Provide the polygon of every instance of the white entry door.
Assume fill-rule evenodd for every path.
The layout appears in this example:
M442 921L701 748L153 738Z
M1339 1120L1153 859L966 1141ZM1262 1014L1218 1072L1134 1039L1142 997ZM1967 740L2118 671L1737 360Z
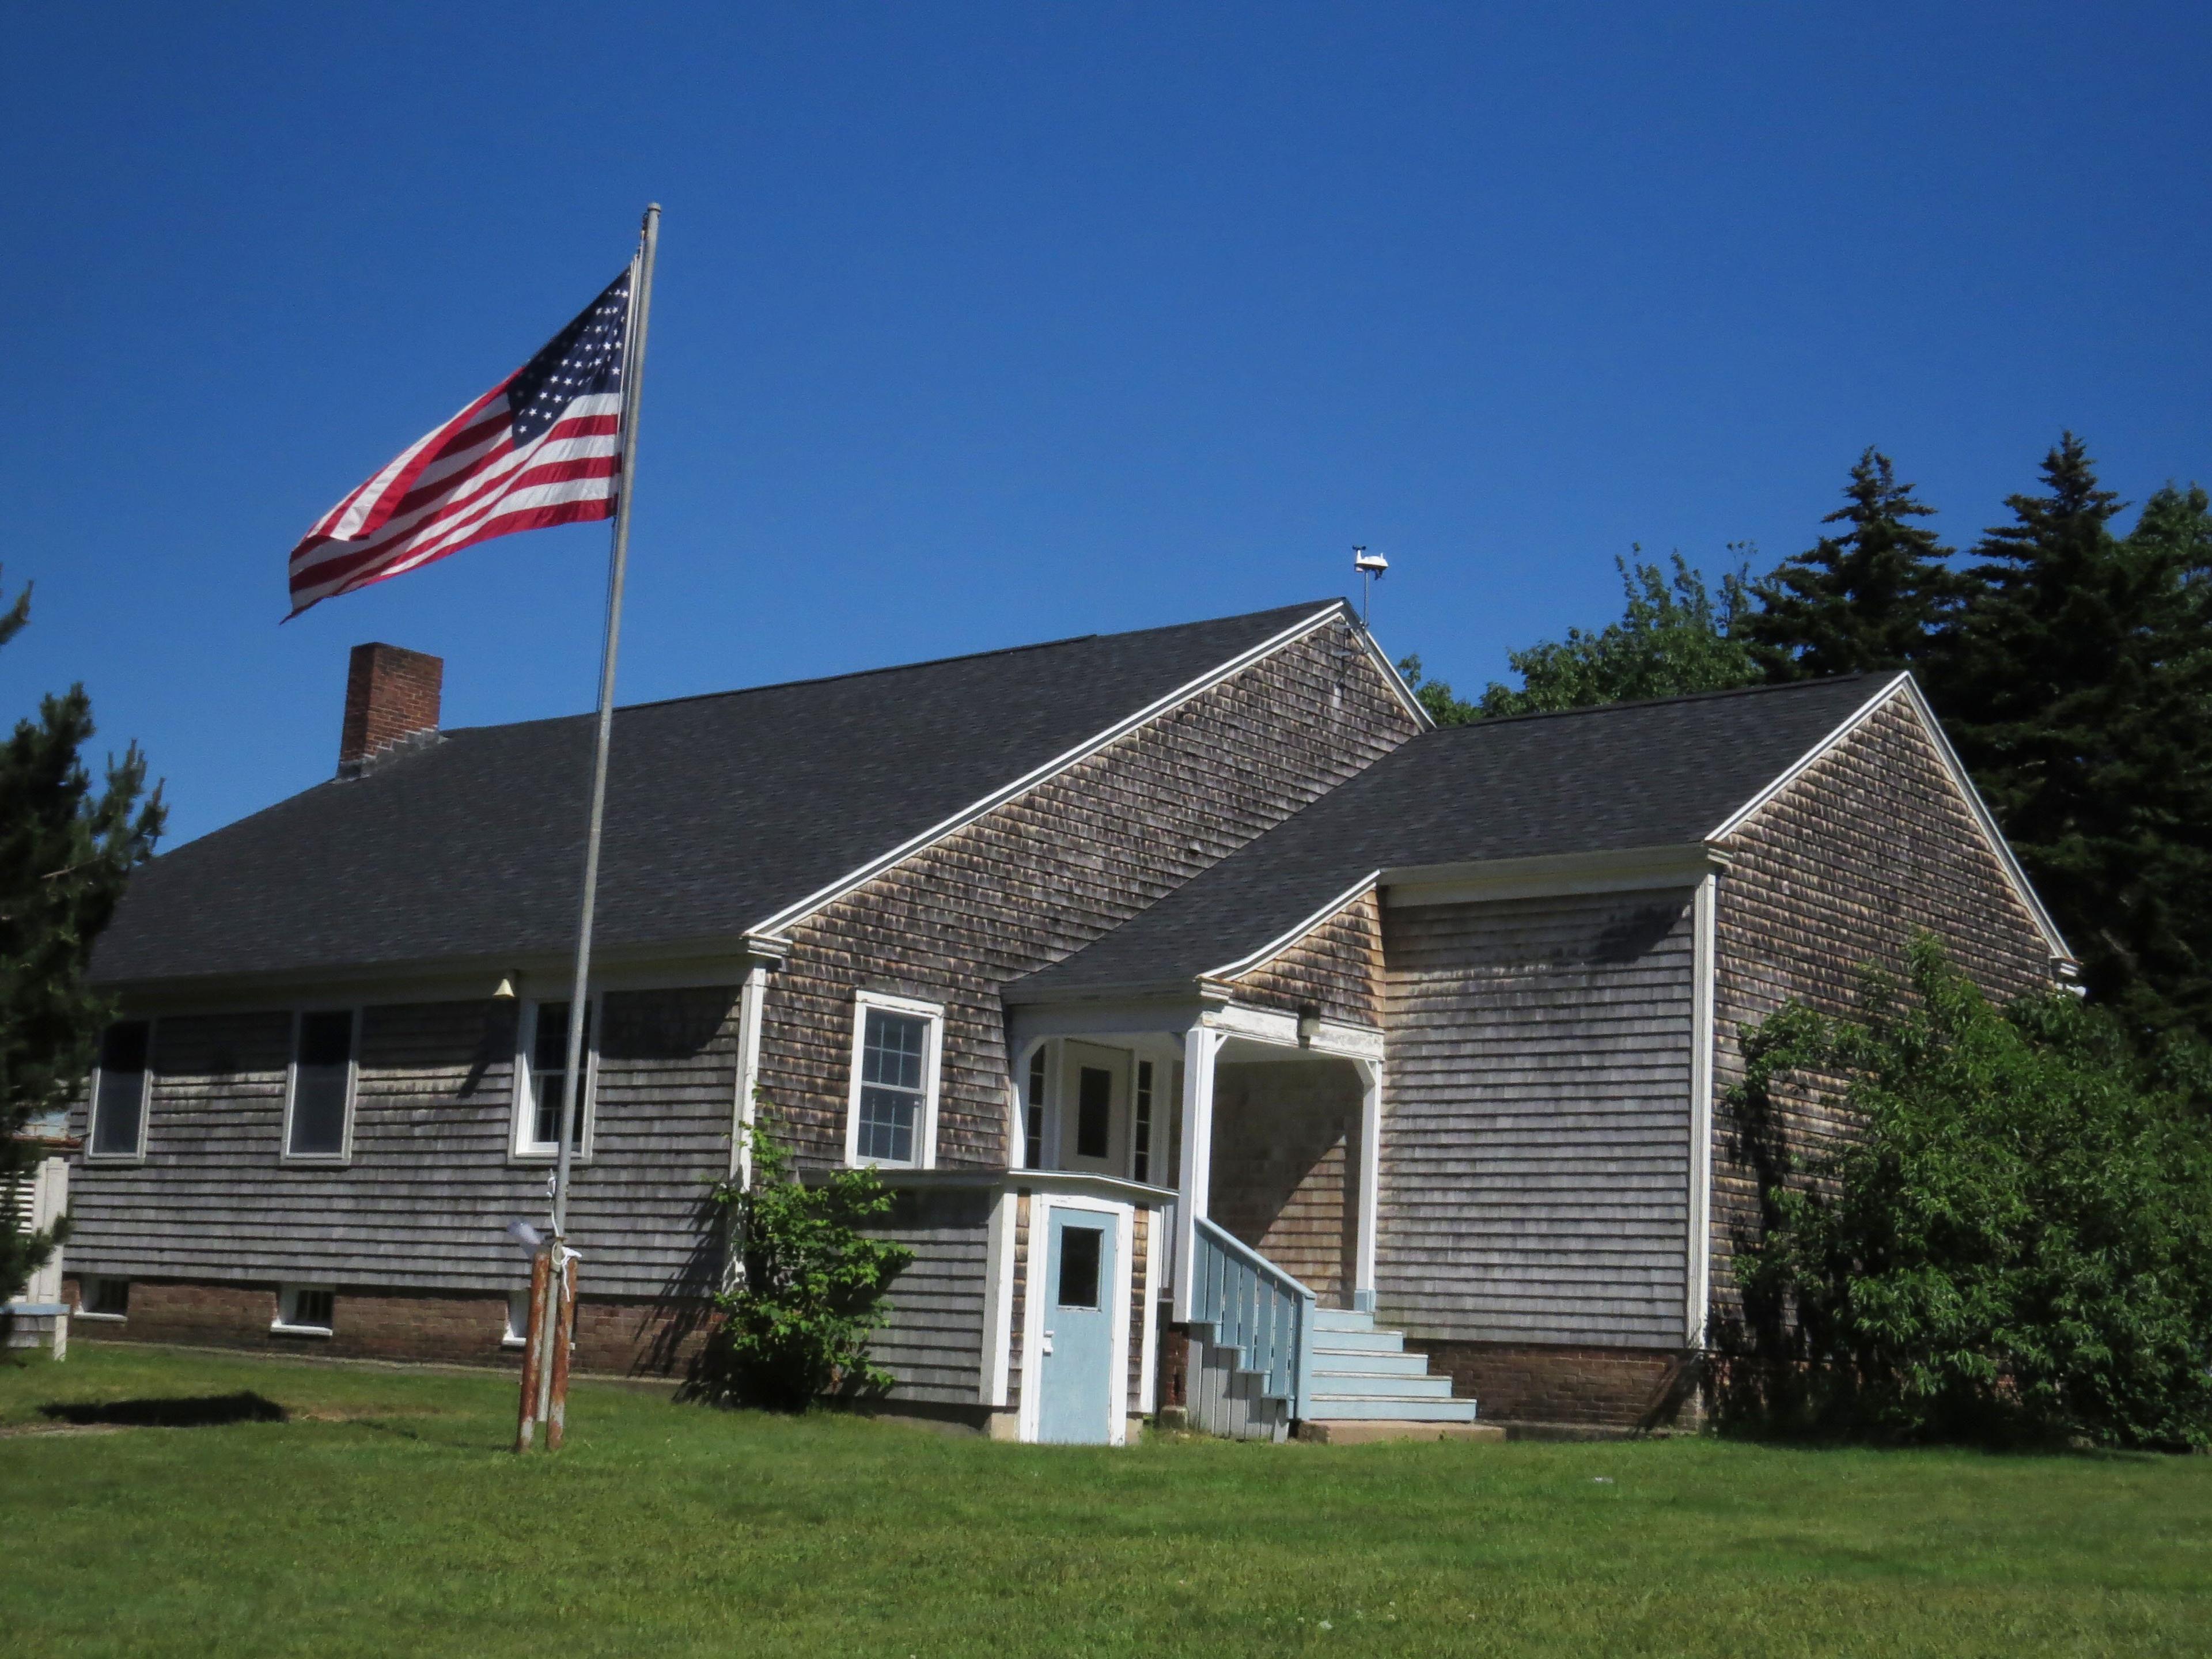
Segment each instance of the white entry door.
M1072 1040L1064 1044L1058 1161L1060 1168L1127 1178L1128 1173L1130 1053Z

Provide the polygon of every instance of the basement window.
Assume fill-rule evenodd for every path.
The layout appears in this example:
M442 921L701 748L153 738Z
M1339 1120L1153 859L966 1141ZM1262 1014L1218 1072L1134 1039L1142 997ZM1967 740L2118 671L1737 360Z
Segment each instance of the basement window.
M143 1157L149 1080L150 1022L125 1021L110 1024L103 1034L98 1065L93 1077L88 1156L94 1158L136 1159Z
M327 1337L332 1334L335 1293L330 1287L286 1285L279 1290L279 1316L270 1328L278 1333Z
M920 1168L933 1167L939 1064L944 1014L938 1006L864 991L856 994L854 1041L848 1109L847 1149L848 1164Z
M121 1321L128 1316L130 1282L127 1279L102 1275L88 1277L81 1284L79 1317L98 1320Z

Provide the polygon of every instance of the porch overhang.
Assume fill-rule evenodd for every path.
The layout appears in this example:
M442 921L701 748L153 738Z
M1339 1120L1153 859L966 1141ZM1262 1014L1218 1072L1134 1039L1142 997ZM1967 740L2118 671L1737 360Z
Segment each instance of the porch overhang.
M1192 1030L1208 1030L1224 1040L1236 1038L1273 1047L1369 1061L1383 1058L1383 1033L1379 1028L1321 1017L1315 1012L1291 1012L1238 1000L1231 987L1204 980L1102 988L1078 994L1024 1000L1012 987L1006 993L1011 1051L1018 1067L1031 1044L1052 1037L1160 1034L1182 1042Z

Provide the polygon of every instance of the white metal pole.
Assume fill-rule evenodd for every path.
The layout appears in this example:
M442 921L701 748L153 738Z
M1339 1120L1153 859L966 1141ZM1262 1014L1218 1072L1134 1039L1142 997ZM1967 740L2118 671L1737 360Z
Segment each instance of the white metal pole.
M588 823L568 1028L551 1218L556 1291L564 1291L568 1278L563 1267L574 1138L583 1085L584 1042L589 1012L589 972L627 555L635 490L639 413L660 209L655 203L646 209L638 252L633 259L630 303L623 361L620 425L620 468L611 545ZM554 1342L547 1341L540 1358L545 1387L551 1387Z

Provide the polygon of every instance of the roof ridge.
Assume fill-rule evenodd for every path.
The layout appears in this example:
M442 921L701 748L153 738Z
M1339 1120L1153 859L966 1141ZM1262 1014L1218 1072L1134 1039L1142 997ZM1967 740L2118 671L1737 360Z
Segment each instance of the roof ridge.
M617 705L617 714L699 702L840 683L876 676L1062 647L1094 640L1131 638L1237 622L1250 617L1297 612L1316 613L1330 605L1349 603L1339 598L1141 629L1127 629L1110 634L1094 633L823 675ZM592 710L477 726L447 728L447 734L596 718Z
M1619 711L1749 696L1797 691L1893 675L1887 671L1855 671L1849 673L1819 677L1805 680L1764 684L1656 697L1633 699L1560 709L1540 710L1510 715L1483 716L1459 725L1438 727L1433 736L1465 732L1510 723L1592 715Z

